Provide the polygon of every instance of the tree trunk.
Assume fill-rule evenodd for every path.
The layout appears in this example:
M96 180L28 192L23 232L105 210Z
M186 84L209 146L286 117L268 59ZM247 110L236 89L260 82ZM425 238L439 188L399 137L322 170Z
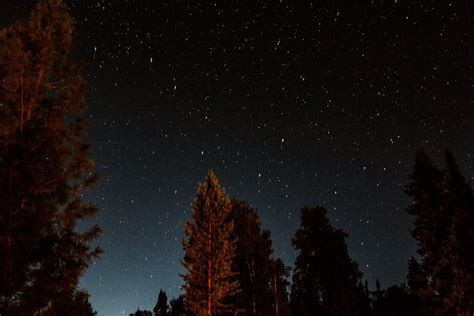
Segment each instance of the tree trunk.
M207 283L208 288L207 309L207 315L210 316L212 315L212 303L211 298L212 282L211 278L212 276L211 272L212 266L212 257L211 259L212 251L212 228L211 223L209 223L208 236L208 285Z
M273 277L273 285L275 301L275 315L278 316L279 316L279 310L278 295L276 277L275 267L274 266Z

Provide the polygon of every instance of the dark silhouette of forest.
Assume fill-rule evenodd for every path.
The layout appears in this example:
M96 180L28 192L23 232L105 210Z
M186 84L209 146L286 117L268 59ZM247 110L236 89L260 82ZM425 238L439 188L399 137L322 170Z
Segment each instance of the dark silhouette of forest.
M332 226L327 216L327 210L320 206L302 208L300 216L300 226L291 239L297 255L290 281L290 268L273 253L271 233L262 227L258 211L248 203L228 197L211 169L199 187L192 208L192 216L186 224L182 244L185 254L181 262L187 272L181 276L184 282L182 295L169 301L165 292L159 291L154 311L138 310L130 315L419 315L460 315L469 316L474 314L474 197L471 184L462 174L452 154L446 150L444 167L438 167L420 147L416 153L411 174L404 191L413 202L404 209L415 220L412 235L418 244L417 254L407 262L408 270L407 282L382 289L378 281L375 290L370 290L357 264L348 254L345 232ZM95 315L87 292L78 286L79 280L95 256L99 257L102 249L91 247L91 242L100 236L100 228L96 226L80 232L76 230L78 222L94 216L97 210L93 204L86 204L80 194L98 182L84 137L85 127L83 118L85 85L80 66L69 59L74 23L61 0L42 0L38 5L28 21L16 23L0 30L0 315Z

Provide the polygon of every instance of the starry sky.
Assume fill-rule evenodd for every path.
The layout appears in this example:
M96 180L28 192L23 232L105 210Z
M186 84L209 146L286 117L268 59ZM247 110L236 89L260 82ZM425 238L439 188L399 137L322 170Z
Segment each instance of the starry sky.
M138 307L152 310L160 287L171 297L180 294L183 225L189 217L198 182L204 179L207 169L212 168L230 196L246 200L259 210L264 228L271 229L275 254L291 266L296 256L289 240L299 225L299 209L304 206L323 205L327 207L332 224L348 233L349 251L371 286L378 277L383 287L405 281L407 260L416 250L416 244L410 236L411 218L402 211L411 202L404 194L416 146L421 144L438 162L445 147L452 149L468 179L474 175L474 64L474 6L471 1L381 1L321 1L314 3L303 1L226 1L211 3L206 1L66 0L77 25L74 58L85 62L85 75L88 81L87 137L102 182L86 197L95 201L100 210L96 220L105 232L98 242L106 250L100 261L93 263L80 283L91 293L91 302L101 316L128 314ZM28 16L36 1L0 0L0 26Z

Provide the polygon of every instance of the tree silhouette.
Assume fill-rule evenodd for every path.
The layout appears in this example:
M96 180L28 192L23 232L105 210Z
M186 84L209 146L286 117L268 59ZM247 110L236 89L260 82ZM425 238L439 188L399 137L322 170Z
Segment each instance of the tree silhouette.
M467 181L461 173L457 164L452 154L447 150L445 154L446 164L446 174L447 200L446 205L452 209L452 217L450 225L448 238L444 249L449 261L449 265L452 270L452 288L450 294L444 302L444 312L459 315L474 315L474 196L470 182Z
M271 276L272 304L271 315L280 316L285 316L290 315L290 308L288 298L288 290L289 283L287 279L289 274L290 268L285 265L282 260L278 258L279 259L272 259L270 266L271 268Z
M295 264L291 296L291 307L294 315L358 315L367 314L368 306L364 306L364 291L360 282L361 276L356 263L348 256L345 240L346 235L343 231L333 228L326 217L327 210L321 206L314 208L304 208L301 212L301 225L292 240L293 245L298 252Z
M137 309L138 310L134 313L129 314L129 316L153 316L153 313L152 312L147 310L143 310Z
M395 285L390 287L384 291L380 290L380 285L375 295L375 299L373 302L373 315L400 316L411 315L415 316L420 314L419 307L419 303L416 298L409 291L405 284Z
M179 297L171 299L170 302L170 315L173 316L186 316L190 315L190 313L185 311L184 302L184 295L180 295Z
M449 209L444 209L442 198L444 176L442 171L435 167L431 159L427 156L425 152L419 149L416 154L413 173L409 176L412 181L406 188L406 192L409 196L413 197L414 201L406 210L409 214L415 215L414 228L411 235L419 242L418 252L422 258L421 264L418 267L416 261L411 260L411 273L410 277L411 283L416 280L417 284L417 288L411 288L424 302L424 307L426 312L432 311L435 315L437 311L442 310L442 299L449 285L443 284L450 277L441 275L446 273L449 274L448 267L448 263L444 255L439 251L447 238L449 223L445 223L450 220ZM442 262L437 263L438 259ZM434 294L439 290L438 294Z
M233 263L235 271L239 272L238 279L241 286L241 291L235 298L235 304L240 311L245 311L245 315L274 315L279 303L281 311L285 305L287 268L281 260L276 260L272 258L273 251L270 236L270 231L262 229L260 220L257 211L244 202L233 200L232 205L233 210L232 215L235 226L234 234L237 240L237 254Z
M158 297L157 302L153 310L155 316L166 316L168 315L168 311L167 296L165 292L166 291L160 290Z
M79 290L74 293L70 293L69 295L64 295L60 298L58 298L54 305L47 309L43 310L39 313L40 315L49 316L63 315L78 316L93 316L97 315L89 301L89 295L84 291Z
M39 2L28 21L16 23L0 31L0 260L2 267L0 274L0 315L24 315L47 314L58 309L67 300L74 302L88 298L77 289L79 279L93 258L101 252L99 248L91 249L89 244L101 234L98 226L78 232L75 227L79 220L91 218L97 210L93 204L84 204L81 194L97 180L84 138L84 122L80 116L85 107L84 100L85 83L81 74L81 68L69 59L74 22L61 0L44 0Z
M471 186L462 175L451 153L447 150L445 155L446 167L443 171L437 168L423 150L419 149L416 154L413 171L410 177L411 181L405 191L415 201L405 210L410 214L415 215L414 228L411 235L418 241L418 252L421 258L419 263L413 259L409 262L409 282L411 289L421 300L424 313L434 315L454 314L459 315L472 315L474 311L474 267L472 263L474 258L474 200Z
M204 182L199 185L197 197L193 203L192 212L193 221L188 221L185 226L185 233L188 238L183 243L185 254L182 264L188 270L187 274L182 276L184 280L185 302L186 309L198 315L212 315L233 311L235 308L232 303L228 303L229 299L239 291L239 284L236 278L237 273L232 271L232 263L236 254L236 240L231 238L234 230L234 224L231 218L232 209L230 201L219 184L215 174L210 170Z

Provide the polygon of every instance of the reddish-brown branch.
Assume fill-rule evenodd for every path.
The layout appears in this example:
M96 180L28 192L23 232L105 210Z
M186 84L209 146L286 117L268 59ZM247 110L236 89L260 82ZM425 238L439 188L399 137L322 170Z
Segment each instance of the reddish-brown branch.
M27 111L27 120L31 119L32 112L34 103L37 99L39 94L41 83L43 79L45 71L45 66L46 65L42 64L39 69L37 78L35 84L34 93L30 100L28 104Z
M64 89L70 86L71 85L67 85L60 88L58 86L59 84L64 82L65 80L64 79L54 82L46 82L41 85L43 86L50 89Z

